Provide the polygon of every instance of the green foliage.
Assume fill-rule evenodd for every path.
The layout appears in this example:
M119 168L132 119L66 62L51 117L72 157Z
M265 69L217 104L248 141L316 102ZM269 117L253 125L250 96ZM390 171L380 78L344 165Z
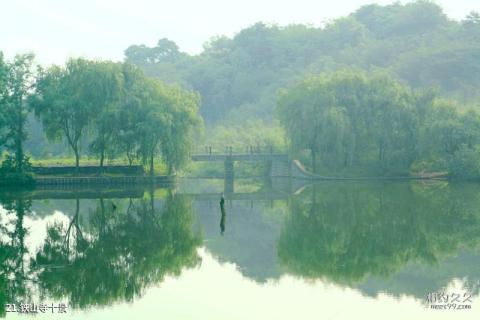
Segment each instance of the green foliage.
M43 122L27 121L35 133L44 129L51 141L66 140L78 161L85 148L103 164L105 159L126 158L130 164L138 160L149 164L153 173L154 157L161 157L171 173L184 167L193 142L191 132L201 124L196 112L201 114L209 127L206 144L239 147L266 142L283 145L282 133L274 119L278 89L290 87L288 100L282 93L281 104L292 105L306 94L315 103L306 107L307 113L298 115L297 123L284 115L282 122L292 149L300 158L309 156L312 170L340 175L351 170L375 174L405 174L412 168L448 170L458 148L465 143L468 152L474 152L477 139L477 116L465 112L479 100L480 68L478 56L480 52L480 21L478 13L473 12L461 21L450 20L436 3L421 0L405 4L367 5L347 16L336 19L319 28L302 25L281 26L257 23L239 32L233 37L213 37L198 56L186 54L171 40L161 38L155 46L133 45L125 50L125 60L139 67L146 75L130 64L75 59L68 61L65 67L54 67L39 71L35 97L30 101ZM44 147L46 143L32 133L27 145L36 156L63 153L59 145ZM0 54L0 103L4 109L8 84L12 73ZM24 128L26 115L23 110L19 122L8 120L8 113L0 112L0 143L4 145L9 125L17 123L17 127ZM317 88L301 90L298 85L307 74L334 74L329 81L328 76L312 77L302 81ZM17 150L19 160L23 158L19 150L26 133L22 128L15 143L8 142L8 146ZM452 104L436 98L454 99L462 103L461 107L453 105L454 111L442 111L440 104ZM306 128L317 128L300 133L293 140L292 127L302 128L304 122ZM159 78L162 83L149 79L144 75ZM163 83L175 83L179 87L170 87ZM198 136L195 143L204 143ZM435 95L429 90L436 88Z
M164 38L159 40L156 47L150 48L143 45L137 46L132 46L128 48L125 52L126 57L133 63L142 65L159 63L164 62L175 62L184 55L180 52L178 46L172 41Z
M80 155L80 140L87 131L91 125L97 113L96 109L98 100L105 99L103 95L97 95L97 86L99 82L97 70L98 63L81 59L70 59L64 68L56 66L53 66L45 70L40 69L35 88L36 92L32 97L30 102L34 109L37 116L41 119L47 135L50 140L58 140L63 137L67 140L68 144L74 153L76 158L76 165L78 168Z
M7 78L8 74L8 68L3 58L3 54L0 50L0 146L2 146L5 142L4 136L6 135L5 130L6 121L5 117L5 113L4 111L6 107L6 102L8 94Z
M276 150L284 149L285 145L283 129L278 123L273 124L269 124L261 120L249 120L242 123L237 123L233 121L224 125L218 125L206 132L205 144L212 147L218 151L223 151L224 146L230 146L237 152L247 152L249 147L260 148L264 149L265 148L272 147Z
M125 51L126 60L137 64L148 74L169 82L176 82L198 91L202 97L200 112L209 126L207 144L222 147L232 145L240 147L258 140L256 132L263 131L263 127L273 127L277 92L281 88L290 88L287 92L280 93L279 109L290 109L280 117L293 152L303 160L307 155L313 171L337 175L352 172L361 172L365 174L408 174L411 168L426 170L448 170L453 154L464 143L472 150L477 135L477 116L466 115L464 111L479 98L477 89L480 84L478 59L480 32L478 14L472 13L462 21L451 21L439 6L429 1L416 1L408 4L374 5L364 6L348 16L337 19L320 28L297 25L283 27L258 23L241 31L232 38L216 37L206 44L201 54L193 56L180 52L175 44L168 40L162 40L157 47L133 46ZM466 106L453 106L454 111L448 116L440 111L443 98L456 99ZM332 75L305 78L305 74L322 74ZM256 131L250 128L252 122L258 123ZM156 53L165 51L170 53L162 55ZM349 73L341 70L356 70ZM280 135L273 140L281 140Z
M21 161L23 163L19 164L17 163L18 159L15 157L11 155L7 154L1 165L0 170L0 174L13 173L17 172L18 173L24 173L19 171L16 169L20 166L24 168L24 172L28 172L31 171L31 165L29 157L25 156L24 157Z
M89 91L95 92L95 97L92 102L96 112L93 122L93 139L90 144L90 151L100 159L100 166L103 167L105 157L115 158L115 136L120 125L117 120L118 108L121 102L124 92L124 78L121 65L108 62L99 63L95 71L97 83L92 84L98 89L89 89Z
M54 140L65 138L75 155L77 168L81 154L82 139L90 139L90 151L98 157L102 167L106 158L114 158L120 155L125 155L131 165L136 158L141 158L144 163L149 162L152 174L155 157L160 154L171 173L185 165L192 142L193 131L202 124L197 114L199 99L198 95L175 86L168 86L155 79L147 78L136 68L131 65L80 59L68 61L65 67L53 66L46 70L40 70L36 85L36 91L30 101L37 116L41 119L48 138Z
M420 106L420 101L427 104L432 102L421 100L426 96L415 93L385 73L376 73L369 75L359 72L342 71L337 73L308 77L298 84L280 93L278 104L278 115L285 130L293 152L300 152L306 149L310 151L312 169L316 171L318 159L321 166L334 170L357 166L374 165L384 172L408 169L415 159L418 145L419 125L425 105Z
M150 168L152 175L154 170L153 166L155 154L159 153L167 165L169 173L172 173L186 164L188 160L188 156L193 144L193 136L194 132L201 124L201 120L197 115L199 100L199 96L192 92L188 92L176 86L168 86L155 79L147 79L141 95L140 122L136 124L139 141L139 147L138 152L144 162L150 161Z
M480 150L478 146L473 149L464 144L462 144L449 160L448 165L449 173L455 178L467 180L480 179Z
M195 93L185 91L179 87L165 87L164 85L163 90L168 98L166 106L167 115L164 119L163 126L167 129L161 137L161 154L168 166L169 172L174 172L185 165L189 159L189 153L193 146L193 136L196 130L200 128L203 120L197 116L200 99L199 95Z
M4 62L0 53L0 145L6 147L6 149L14 154L15 160L13 163L16 167L8 169L14 169L20 176L28 169L23 166L25 159L24 142L27 137L27 130L26 126L27 118L27 113L26 98L33 82L32 65L34 57L33 54L16 55L12 62Z
M429 1L417 1L405 4L396 3L384 6L374 4L362 7L348 16L336 19L319 28L302 25L279 26L257 23L237 33L233 38L215 37L204 46L204 50L198 55L190 55L180 52L173 42L163 39L155 47L131 46L125 52L125 60L139 65L148 75L157 77L168 82L175 82L198 91L202 97L201 113L207 124L218 124L227 119L232 112L238 112L250 119L261 118L268 121L273 120L276 91L295 82L306 73L330 72L348 67L366 70L384 68L416 89L438 87L440 96L456 98L463 103L473 103L479 98L478 87L480 83L479 45L480 33L478 14L472 13L462 21L450 20L438 5Z
M351 15L365 26L372 35L376 38L383 38L410 35L421 35L443 27L447 27L452 24L439 6L429 1L422 0L403 5L396 3L392 5L382 6L376 4L364 6Z
M420 159L425 159L430 162L430 166L441 170L448 171L452 177L464 179L479 179L477 163L480 159L478 152L478 145L480 142L480 114L473 110L462 110L458 105L451 101L442 100L438 100L434 103L432 111L427 114L425 125L422 130Z
M387 74L378 72L370 74L356 71L343 71L335 73L308 77L294 86L280 92L278 104L278 115L284 128L292 150L299 158L305 157L307 149L311 159L311 168L324 174L339 172L343 174L360 170L364 174L407 174L412 171L418 172L429 171L449 171L452 177L476 179L474 159L480 139L480 114L473 110L466 110L452 101L436 98L434 91L412 90Z

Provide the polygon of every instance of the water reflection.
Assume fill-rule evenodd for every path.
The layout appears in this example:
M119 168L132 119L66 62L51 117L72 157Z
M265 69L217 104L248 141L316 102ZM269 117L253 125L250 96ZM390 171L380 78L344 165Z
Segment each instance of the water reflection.
M191 200L186 197L176 196L169 192L158 204L152 197L148 199L96 200L96 206L92 212L88 212L88 221L81 220L87 213L81 208L82 200L75 199L75 212L68 225L58 222L48 226L46 239L40 249L32 255L29 265L29 273L35 281L41 300L50 299L58 300L67 299L72 308L84 308L97 305L109 305L116 301L131 301L142 294L147 286L161 282L165 275L179 275L182 269L194 267L201 263L196 249L201 243L201 235L192 231L193 214ZM14 232L7 233L9 239L1 244L1 285L6 288L0 297L0 305L18 301L27 294L17 286L25 284L25 276L16 274L24 272L22 255L26 251L23 245L24 230L21 226L21 218L25 210L25 200L14 200L14 209L4 205L9 211L17 213ZM11 273L16 275L13 279Z
M387 279L408 265L426 266L429 272L433 272L448 255L455 255L462 249L474 249L480 242L480 199L478 195L480 188L476 185L466 185L450 186L445 183L439 183L428 186L408 183L339 183L316 185L306 190L300 195L292 198L289 206L290 214L285 221L278 243L278 254L281 262L289 272L303 277L316 279L321 278L352 286L360 284L373 276L379 279ZM453 274L443 274L443 279L434 290L440 289L451 281ZM466 286L470 282L478 282L480 271L475 264L475 279L465 279ZM404 286L419 284L405 279ZM423 297L428 291L421 289ZM473 288L478 294L478 286ZM386 292L389 288L381 288Z
M139 191L132 197L125 191L96 194L85 192L86 199L79 199L80 193L61 193L62 200L30 200L41 198L39 193L2 196L1 204L7 213L0 213L0 315L5 316L5 303L28 301L37 294L40 300L66 301L73 310L98 306L112 306L114 302L131 301L143 296L147 288L163 282L166 275L179 276L182 270L194 268L200 264L198 249L203 245L216 261L234 263L235 268L218 272L236 272L264 287L272 286L272 279L305 279L354 288L368 296L376 297L381 291L396 296L407 294L422 300L428 292L440 290L451 283L452 279L461 279L462 285L478 296L480 275L480 256L476 250L480 243L480 186L473 184L454 185L441 182L431 184L409 183L353 183L349 182L312 185L292 195L285 191L272 197L267 191L229 195L229 218L228 237L224 237L226 220L225 200L220 201L220 230L219 234L218 191L212 206L209 195L186 195L166 189ZM68 214L68 218L48 225L46 236L37 249L25 245L28 234L25 224L26 217L58 210ZM200 279L213 277L208 273L194 275ZM55 194L42 192L50 199ZM232 276L215 274L214 278ZM205 233L195 232L197 226Z
M223 194L221 195L220 206L221 212L220 229L221 235L224 235L225 229L226 212L225 207L225 200Z
M6 313L5 306L6 303L12 302L29 296L28 283L29 278L24 263L24 258L28 251L25 245L26 230L24 226L24 216L29 212L31 204L30 200L19 199L17 200L1 200L1 205L8 214L5 218L11 219L8 224L0 223L0 316L4 317Z

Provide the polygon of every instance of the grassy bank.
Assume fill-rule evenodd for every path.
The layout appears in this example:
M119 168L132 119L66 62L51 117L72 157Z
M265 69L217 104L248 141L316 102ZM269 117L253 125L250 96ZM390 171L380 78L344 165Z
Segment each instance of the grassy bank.
M48 167L52 166L75 166L75 158L71 157L64 157L60 158L34 158L30 159L31 165L34 166ZM155 175L167 175L168 173L166 164L160 160L156 160L154 163L154 171ZM94 158L86 157L80 158L80 166L99 166L99 160ZM128 165L128 161L125 159L116 159L112 160L106 160L104 164L105 166L114 165ZM148 165L144 165L144 170L147 175L150 169ZM134 165L139 165L140 163L135 162ZM106 176L112 175L110 174L103 174ZM75 174L72 172L72 176ZM112 176L118 176L117 174Z

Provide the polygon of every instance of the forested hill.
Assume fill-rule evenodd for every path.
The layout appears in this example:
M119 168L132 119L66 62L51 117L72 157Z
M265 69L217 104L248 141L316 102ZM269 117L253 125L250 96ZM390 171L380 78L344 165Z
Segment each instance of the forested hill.
M237 121L247 118L261 118L268 121L273 118L277 90L297 80L306 74L350 68L369 70L380 68L386 69L415 88L437 87L440 95L454 98L464 104L474 104L478 99L478 88L480 84L480 14L472 13L459 22L448 18L439 6L427 1L420 1L404 5L396 4L386 6L366 5L348 16L337 19L320 28L303 25L292 25L283 27L258 23L241 31L232 38L217 37L206 43L201 54L192 56L180 51L176 43L162 38L156 47L148 47L144 45L133 45L125 50L126 60L141 66L148 75L158 77L168 82L176 82L200 92L202 99L201 113L207 124L231 120Z

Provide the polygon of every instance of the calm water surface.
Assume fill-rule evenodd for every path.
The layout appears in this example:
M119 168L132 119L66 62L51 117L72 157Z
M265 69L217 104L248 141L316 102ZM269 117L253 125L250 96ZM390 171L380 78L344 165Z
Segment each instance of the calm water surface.
M37 314L38 319L345 319L369 317L375 319L478 319L480 315L480 186L473 184L450 184L443 182L361 183L357 182L323 183L305 186L289 181L246 181L235 184L235 194L225 194L225 212L220 211L219 199L224 186L221 180L181 180L179 187L155 189L58 191L42 190L21 193L5 190L0 193L0 317L25 319L24 315L8 311L5 304L36 303L66 303L67 314ZM450 306L451 310L432 309L432 304ZM453 311L453 304L467 308Z

